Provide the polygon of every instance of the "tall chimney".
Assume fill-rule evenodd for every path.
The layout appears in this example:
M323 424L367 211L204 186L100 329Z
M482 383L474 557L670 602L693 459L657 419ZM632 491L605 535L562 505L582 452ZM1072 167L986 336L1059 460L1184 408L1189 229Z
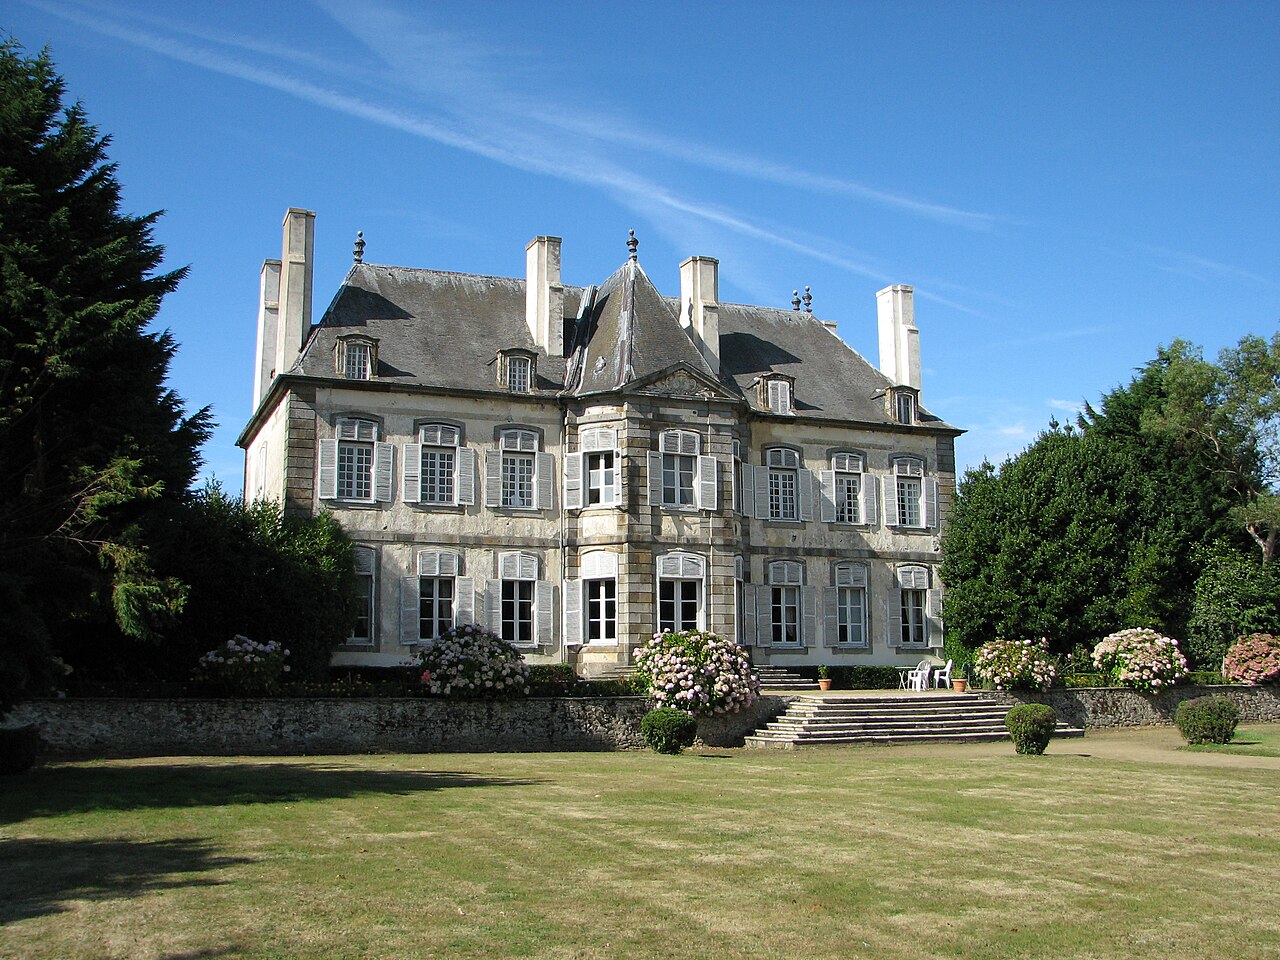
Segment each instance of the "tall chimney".
M552 357L563 357L564 290L561 280L561 237L537 236L526 247L526 320L534 343Z
M905 285L893 285L876 292L877 303L880 367L881 372L895 384L921 390L921 374L919 332L914 322L913 287Z
M277 344L274 368L277 375L286 373L296 361L311 324L314 230L315 212L291 207L283 220L283 237L279 287L279 313L277 327Z
M260 276L260 298L258 318L258 328L253 399L253 410L257 408L269 388L275 372L275 353L277 342L281 261L269 259L264 261Z
M681 305L680 320L686 331L715 376L719 376L720 368L718 314L718 260L714 258L693 256L680 264Z

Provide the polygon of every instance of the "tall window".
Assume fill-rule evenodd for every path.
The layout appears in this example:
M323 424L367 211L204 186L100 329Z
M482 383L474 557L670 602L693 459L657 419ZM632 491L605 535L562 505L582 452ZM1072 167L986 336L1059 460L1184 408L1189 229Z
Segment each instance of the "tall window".
M533 508L535 504L534 497L535 471L535 454L538 444L537 435L530 431L506 431L500 437L501 457L501 506L515 508Z
M513 392L526 392L530 391L531 369L531 362L527 357L509 356L507 360L508 388Z
M378 425L374 421L357 418L339 418L335 423L334 438L319 441L319 460L318 485L320 498L359 502L390 502L392 493L392 466L393 444L378 442Z
M893 460L893 475L890 479L890 488L887 498L892 497L892 503L888 504L888 517L899 527L923 528L932 525L935 511L936 481L924 476L924 464L919 458L901 457Z
M579 452L566 454L564 473L564 492L566 508L621 506L622 500L621 454L617 448L618 430L612 427L589 427L581 430L579 436Z
M853 454L837 454L832 459L835 514L835 523L858 524L863 522L861 507L863 475L863 461L861 457Z
M345 379L358 380L367 380L373 377L377 362L376 341L354 337L343 337L338 340L335 346L335 365L337 374Z
M537 572L537 558L530 554L516 553L505 553L499 557L500 589L500 632L503 639L517 646L529 646L535 643L534 620L535 583Z
M586 581L587 619L587 642L616 641L617 618L616 607L616 579L608 579L591 579Z
M906 425L914 424L916 419L916 397L908 391L898 390L895 394L895 408L897 422Z
M907 565L898 569L899 591L900 640L901 646L925 646L929 642L927 608L929 582L927 568Z
M770 519L781 520L799 520L799 458L796 451L784 448L775 448L766 451L766 464L768 472L768 515Z
M700 436L690 431L666 431L660 439L662 473L662 503L666 506L693 506L695 502L695 480L697 469L697 457L700 447Z
M431 640L439 637L456 622L456 604L460 592L457 580L459 566L457 553L423 551L419 554L418 601L418 640Z
M789 414L793 412L792 393L792 384L790 380L782 377L773 376L765 378L764 382L765 396L765 404L772 413L779 414Z
M800 562L778 561L769 564L768 574L771 603L772 642L775 646L798 645L801 641L801 589L803 578L803 566Z
M673 553L660 557L658 561L658 630L662 632L700 629L703 618L703 587L705 576L705 560L693 554Z
M355 644L371 644L373 640L373 626L375 622L375 602L376 598L375 581L376 560L374 551L367 547L358 546L353 550L356 578L356 618L347 642Z
M743 463L741 441L735 438L732 442L732 454L733 458L732 471L730 478L732 493L732 507L735 512L744 513L743 502L745 496L751 496L751 491L744 492L742 479L743 473L742 469Z
M568 578L563 582L564 642L570 646L583 643L584 637L587 643L613 644L617 638L617 554L602 550L592 550L582 555L579 573L581 578Z
M420 503L451 504L455 502L455 477L457 468L459 432L456 427L439 424L427 424L420 429L421 452Z
M841 645L864 647L868 645L869 638L867 628L867 570L864 564L848 563L839 563L835 569L837 621L836 644Z

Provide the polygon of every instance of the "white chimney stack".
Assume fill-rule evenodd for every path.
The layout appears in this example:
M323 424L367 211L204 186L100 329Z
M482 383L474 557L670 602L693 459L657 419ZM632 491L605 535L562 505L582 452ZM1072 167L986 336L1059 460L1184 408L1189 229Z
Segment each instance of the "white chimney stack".
M526 320L534 343L552 357L563 357L564 290L561 280L561 237L537 236L526 247Z
M275 372L275 355L278 325L281 260L268 259L264 261L260 276L260 298L258 320L258 329L253 400L253 410L257 408L269 388Z
M694 256L680 264L681 305L680 320L689 336L704 358L714 375L718 377L720 368L718 314L718 262L715 258Z
M286 213L283 223L282 257L279 265L277 334L273 368L276 375L287 373L297 359L311 324L314 232L315 212L291 207Z
M896 385L911 387L919 391L921 387L921 370L919 340L919 332L914 322L913 287L905 285L893 285L877 292L880 371Z

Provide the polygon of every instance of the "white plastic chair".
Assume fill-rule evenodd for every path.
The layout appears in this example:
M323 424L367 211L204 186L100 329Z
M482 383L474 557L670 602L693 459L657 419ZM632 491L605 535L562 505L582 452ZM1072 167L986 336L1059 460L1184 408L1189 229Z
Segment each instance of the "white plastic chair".
M908 673L908 683L911 689L920 692L927 690L931 665L930 661L923 660L918 663L916 668Z
M953 662L950 658L943 668L936 669L933 674L934 686L940 688L946 688L950 686L953 666Z

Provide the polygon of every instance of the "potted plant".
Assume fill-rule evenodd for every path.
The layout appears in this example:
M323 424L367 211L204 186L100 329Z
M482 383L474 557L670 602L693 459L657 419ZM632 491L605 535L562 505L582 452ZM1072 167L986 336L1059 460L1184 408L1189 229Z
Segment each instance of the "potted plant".
M951 683L954 691L957 692L966 692L969 680L963 676L953 676Z
M832 680L829 675L829 668L825 665L818 666L818 681L820 690L825 691L830 690L832 685Z

